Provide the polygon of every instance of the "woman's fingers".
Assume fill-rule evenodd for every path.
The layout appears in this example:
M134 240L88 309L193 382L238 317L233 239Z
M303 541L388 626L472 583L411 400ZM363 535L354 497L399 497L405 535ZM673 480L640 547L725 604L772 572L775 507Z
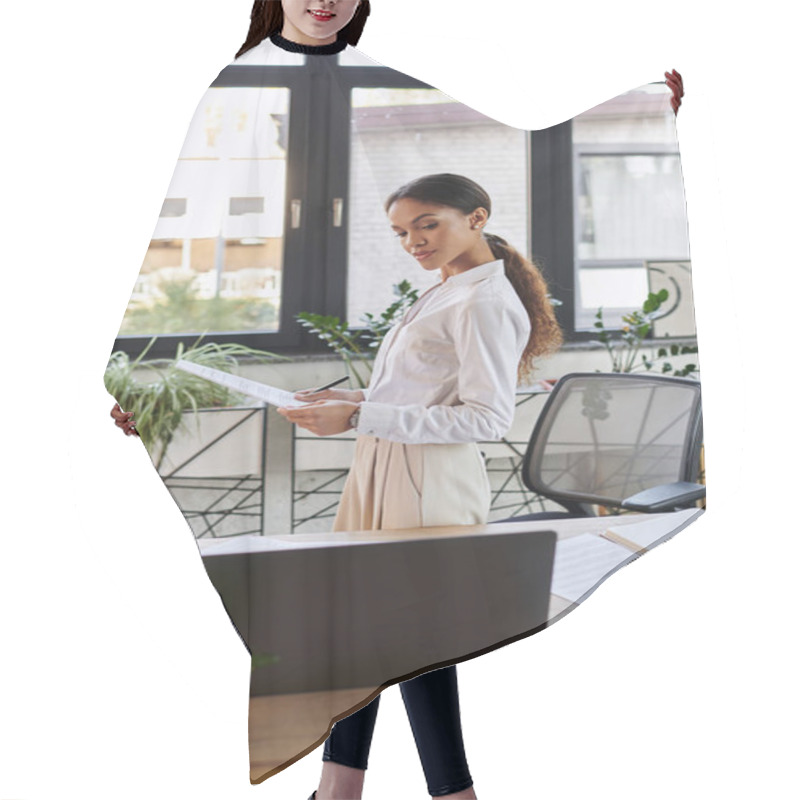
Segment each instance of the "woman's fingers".
M329 390L316 391L312 389L305 390L302 390L295 393L294 398L309 401L326 399L330 394Z
M675 84L677 85L679 89L681 94L683 93L683 82L682 77L680 73L673 69L674 70L665 72L665 75L668 83Z
M311 404L301 408L278 408L277 412L286 418L289 422L297 425L316 434L315 418L309 414L307 410Z
M135 428L135 420L133 420L133 412L123 412L118 403L115 403L109 415L115 420L115 425L121 429L127 435L134 435L139 436L139 432Z
M316 418L316 412L313 410L325 404L325 400L318 400L296 408L287 407L277 408L278 412L288 419L293 422L297 422L310 420Z
M670 72L665 72L666 82L673 95L670 100L671 107L676 115L681 104L681 99L684 95L684 90L682 76L674 69Z
M357 407L354 403L336 400L319 400L304 406L295 408L283 407L276 410L289 421L317 435L322 436L334 435L348 430L350 418Z

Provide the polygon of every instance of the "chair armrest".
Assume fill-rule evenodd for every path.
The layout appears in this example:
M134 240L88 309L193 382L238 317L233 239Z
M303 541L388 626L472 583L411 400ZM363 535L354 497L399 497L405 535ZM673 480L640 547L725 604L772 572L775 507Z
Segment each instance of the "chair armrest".
M705 497L706 489L704 485L683 481L679 481L654 487L640 492L624 500L621 504L621 508L648 513L655 513L674 510L680 507L689 505L699 499Z

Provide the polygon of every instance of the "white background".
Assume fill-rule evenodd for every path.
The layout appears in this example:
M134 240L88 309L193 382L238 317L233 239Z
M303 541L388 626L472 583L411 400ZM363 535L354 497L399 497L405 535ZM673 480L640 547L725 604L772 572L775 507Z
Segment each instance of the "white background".
M360 48L386 65L408 72L501 121L531 129L552 125L677 68L685 78L686 96L677 121L686 189L703 377L710 512L671 542L610 578L576 613L539 635L459 667L464 729L471 766L480 798L778 798L798 796L793 743L797 712L796 575L798 553L796 367L798 184L794 41L785 2L584 2L377 0ZM109 419L103 371L196 103L245 38L251 0L141 0L126 2L45 2L10 5L3 23L3 244L2 541L0 548L0 800L127 798L306 798L317 785L320 750L258 787L249 785L247 749L248 658L207 579L188 529L138 441L122 436ZM364 798L425 798L427 793L397 690L384 692ZM511 101L519 86L529 87L528 102Z

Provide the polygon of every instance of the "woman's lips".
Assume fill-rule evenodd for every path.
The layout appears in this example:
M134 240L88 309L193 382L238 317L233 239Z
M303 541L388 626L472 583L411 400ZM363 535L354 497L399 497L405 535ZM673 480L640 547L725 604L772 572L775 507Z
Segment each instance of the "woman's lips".
M322 21L327 21L336 15L329 12L325 12L313 10L309 10L308 13L315 19Z
M419 261L427 259L431 255L436 251L426 251L414 254L414 257Z

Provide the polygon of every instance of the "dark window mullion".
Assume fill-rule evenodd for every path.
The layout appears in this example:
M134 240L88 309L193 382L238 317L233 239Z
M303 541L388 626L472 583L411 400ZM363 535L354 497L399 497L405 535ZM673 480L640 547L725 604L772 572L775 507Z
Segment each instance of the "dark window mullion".
M304 349L308 335L296 321L296 314L305 310L313 303L312 290L315 258L313 232L318 223L314 210L313 188L315 181L315 165L314 156L319 144L313 138L319 134L315 131L315 104L317 100L313 76L308 66L298 70L291 97L284 226L283 288L281 302L280 338L274 338L275 345L290 352ZM300 226L294 230L291 225L293 200L299 200L301 204Z
M347 319L348 256L348 231L351 202L350 191L350 162L351 158L352 82L343 80L345 76L352 78L351 73L338 65L329 65L326 74L330 87L329 97L327 142L325 150L328 156L326 210L326 252L324 282L324 304L327 314ZM336 197L342 200L341 225L334 226L334 211L333 204Z
M541 264L552 296L563 303L555 310L567 341L588 338L575 333L575 297L574 238L573 221L574 211L572 127L571 120L548 128L531 132L530 160L531 180L531 226L532 256Z

